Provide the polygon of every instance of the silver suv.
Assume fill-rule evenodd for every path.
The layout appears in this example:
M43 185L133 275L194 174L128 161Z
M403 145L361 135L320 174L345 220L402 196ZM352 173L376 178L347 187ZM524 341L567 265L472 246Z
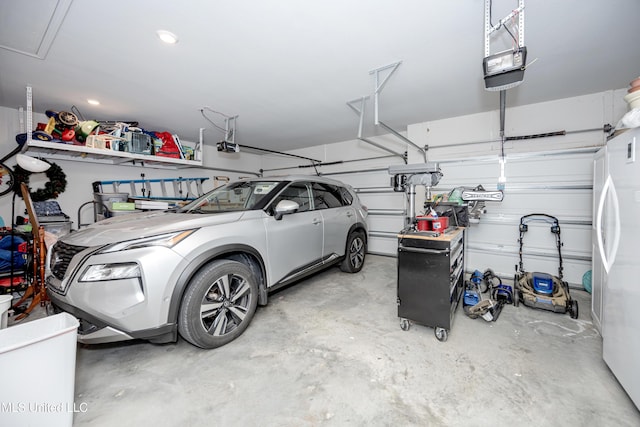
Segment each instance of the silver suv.
M61 238L48 253L47 291L54 307L72 314L81 320L78 341L86 343L102 343L132 339L143 339L159 343L176 341L179 334L190 343L203 348L219 347L238 337L248 326L258 305L266 305L269 292L299 280L310 274L338 263L343 271L354 273L362 268L366 253L367 239L366 210L351 187L331 179L309 176L290 176L279 178L258 178L241 180L224 185L177 210L144 212L110 218Z

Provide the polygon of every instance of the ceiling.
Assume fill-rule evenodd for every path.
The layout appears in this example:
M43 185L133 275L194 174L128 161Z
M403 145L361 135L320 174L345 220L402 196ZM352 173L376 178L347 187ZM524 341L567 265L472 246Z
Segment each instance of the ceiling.
M402 61L380 92L379 118L398 132L405 130L408 124L493 110L499 107L499 93L484 90L482 68L484 53L484 0L447 1L423 0L382 1L378 0L268 1L252 0L217 1L97 0L3 0L0 6L0 53L0 105L14 109L25 105L25 86L33 86L34 111L68 111L75 105L85 119L138 121L144 129L175 132L184 140L197 140L199 128L205 128L205 142L213 144L224 137L216 126L224 126L224 116L237 116L236 143L281 151L356 138L359 117L346 104L374 92L374 80L369 71ZM522 85L507 91L507 107L624 88L640 73L640 55L632 43L637 37L640 2L636 0L595 0L525 1L525 38L529 64ZM515 0L493 0L493 24L519 5ZM491 54L510 46L510 36L501 30L492 39ZM155 35L160 28L177 34L179 43L165 46ZM384 132L372 126L372 102L367 102L365 137ZM87 98L100 100L98 107L87 104ZM206 107L206 119L200 112Z

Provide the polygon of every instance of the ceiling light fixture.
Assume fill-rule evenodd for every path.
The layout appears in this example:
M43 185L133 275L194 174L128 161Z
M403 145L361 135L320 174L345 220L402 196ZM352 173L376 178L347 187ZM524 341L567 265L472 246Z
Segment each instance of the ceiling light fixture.
M167 44L176 44L178 41L178 37L174 34L168 31L164 30L158 30L156 33L160 40Z
M94 105L95 106L100 105L100 102L96 100L92 99L87 99L87 101L90 105Z

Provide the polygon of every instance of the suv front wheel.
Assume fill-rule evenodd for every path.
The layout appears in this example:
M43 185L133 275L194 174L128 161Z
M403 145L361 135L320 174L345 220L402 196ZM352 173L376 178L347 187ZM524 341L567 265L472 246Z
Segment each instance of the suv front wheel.
M353 273L358 273L362 268L366 253L366 245L365 236L362 231L355 231L349 234L347 241L345 257L339 268L344 272Z
M239 262L231 260L216 260L207 265L193 277L186 290L181 304L178 322L179 333L187 341L199 347L209 349L224 345L241 335L249 324L256 310L258 293L257 279L247 266Z

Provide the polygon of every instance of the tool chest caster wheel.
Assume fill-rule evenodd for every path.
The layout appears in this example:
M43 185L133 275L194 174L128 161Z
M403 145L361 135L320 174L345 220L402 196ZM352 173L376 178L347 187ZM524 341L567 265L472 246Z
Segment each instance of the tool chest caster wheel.
M408 331L410 328L410 324L408 319L402 318L400 321L400 326L403 331Z
M445 328L436 327L434 331L436 337L439 341L444 342L447 340L448 336L448 330L444 329Z

